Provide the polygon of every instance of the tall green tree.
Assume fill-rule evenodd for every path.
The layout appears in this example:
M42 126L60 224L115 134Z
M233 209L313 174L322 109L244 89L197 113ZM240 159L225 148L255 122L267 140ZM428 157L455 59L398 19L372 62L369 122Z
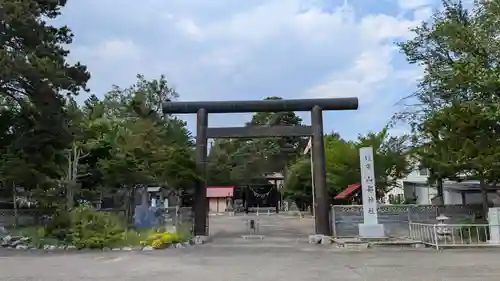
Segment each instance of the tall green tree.
M380 196L392 188L397 187L397 180L409 173L410 169L410 165L408 155L409 150L407 137L400 137L390 136L386 127L377 133L369 133L365 135L360 135L356 141L348 141L341 138L339 134L335 133L325 136L325 152L327 179L330 197L333 197L345 189L348 185L359 183L361 179L359 155L359 148L368 146L372 146L374 150L375 176L376 186ZM308 204L312 203L311 167L309 156L300 159L290 167L284 184L286 196L294 200L298 199Z
M54 190L61 173L60 165L64 162L64 151L72 141L72 137L67 131L67 118L62 97L66 94L75 94L84 88L90 76L85 67L79 63L71 65L65 60L69 52L65 49L72 41L73 35L68 27L53 27L47 21L60 16L60 9L65 5L65 1L15 0L17 1L0 1L0 74L0 95L11 104L10 110L17 110L17 121L8 129L17 134L16 141L8 145L9 155L15 157L16 161L2 161L3 171L13 171L20 167L19 163L27 163L24 167L24 176L17 178L8 177L11 181L22 182L26 189L40 189L38 193L45 195ZM17 163L13 168L10 163ZM12 175L21 173L9 173Z
M100 101L92 96L86 103L84 110L96 116L95 129L103 136L100 140L100 144L95 152L105 157L93 158L99 164L94 166L102 175L103 185L126 187L130 190L138 186L152 184L168 187L175 193L191 189L198 178L194 157L194 153L191 134L187 129L185 122L172 116L164 116L161 111L161 102L175 99L178 95L174 90L169 88L168 83L162 75L160 79L146 80L143 75L138 75L136 83L126 88L115 87Z
M443 1L444 9L435 13L432 18L414 29L415 37L399 45L410 63L417 64L424 68L424 75L414 95L409 100L414 102L408 105L402 115L412 126L415 137L425 162L433 173L434 177L441 180L445 177L463 177L480 180L484 201L483 205L485 213L488 207L487 198L487 184L495 185L498 180L498 143L499 104L500 74L499 65L500 40L498 34L498 23L500 19L500 3L496 1L476 1L471 9L466 9L462 1L448 1Z
M265 182L263 177L266 173L285 172L288 165L294 161L298 157L305 147L307 143L307 139L300 137L271 137L267 138L243 139L221 140L216 140L209 154L209 183L214 184L248 184L254 181ZM251 120L245 124L247 127L254 126L293 126L302 125L302 119L293 112L266 112L264 113L257 113L253 115ZM282 99L279 97L269 97L264 100L277 100Z

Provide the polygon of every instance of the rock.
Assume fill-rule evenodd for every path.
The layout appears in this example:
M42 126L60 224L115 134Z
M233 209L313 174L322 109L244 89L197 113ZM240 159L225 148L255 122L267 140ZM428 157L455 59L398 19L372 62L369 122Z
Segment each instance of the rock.
M153 247L149 246L145 246L146 247L142 248L142 251L150 251L154 250Z
M124 247L120 250L127 251L131 251L134 250L130 247Z
M123 249L119 248L113 248L110 250L115 251L120 251Z
M66 248L67 250L71 250L76 249L76 246L72 245L68 245Z
M175 248L186 248L180 243L176 243L175 246Z
M29 249L29 246L20 244L15 247L17 249L24 250Z
M181 244L185 247L190 247L192 244L189 242L185 242Z
M57 246L53 245L44 245L44 250L53 250L57 249Z
M314 234L316 235L310 235L309 238L309 243L312 244L321 244L321 243L323 239L324 235Z
M197 235L199 236L195 236L193 240L194 244L199 245L204 244L209 241L207 240L209 239L208 236L207 236Z
M426 248L426 245L421 243L416 243L415 245L414 243L414 248Z
M331 245L333 243L333 239L331 237L326 236L322 237L322 238L320 243L324 245Z
M23 239L21 238L25 238L22 236L12 236L8 235L10 236L10 241L17 241Z
M20 240L14 240L16 241L12 241L10 244L11 247L16 247L16 246L24 244L24 241Z
M2 243L6 243L11 244L9 243L13 240L11 235L8 235L3 238L2 239Z
M65 250L66 248L66 246L64 245L59 245L57 248L61 250Z
M4 226L0 226L0 235L4 235L9 233L8 232Z
M31 238L29 237L23 237L19 239L19 241L26 242L30 242L31 240Z

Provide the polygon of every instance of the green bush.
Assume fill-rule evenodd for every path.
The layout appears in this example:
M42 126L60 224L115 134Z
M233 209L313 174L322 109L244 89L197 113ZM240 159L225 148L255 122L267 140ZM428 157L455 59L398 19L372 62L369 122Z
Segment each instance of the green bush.
M45 226L44 236L57 239L57 240L67 242L70 238L70 229L71 225L70 216L67 211L63 210L59 210L53 215L53 219Z
M124 240L125 230L120 218L113 214L105 212L100 212L88 205L81 205L70 212L70 233L71 243L79 249L86 248L97 248L101 249L107 247L112 247L120 245Z
M484 221L479 219L469 219L462 223L469 225L461 227L460 232L461 237L465 240L469 239L475 242L484 242L488 241L490 236L489 229L486 225L488 223ZM476 226L473 224L481 224L481 226Z

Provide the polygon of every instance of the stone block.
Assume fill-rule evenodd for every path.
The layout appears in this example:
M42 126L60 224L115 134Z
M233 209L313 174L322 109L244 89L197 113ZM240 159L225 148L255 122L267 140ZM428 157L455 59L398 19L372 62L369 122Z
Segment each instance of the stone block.
M194 244L199 245L207 243L209 241L209 237L208 236L198 235L199 236L195 236L193 240L194 242Z
M312 235L310 235L309 238L309 243L312 244L321 244L323 239L324 235L316 234Z

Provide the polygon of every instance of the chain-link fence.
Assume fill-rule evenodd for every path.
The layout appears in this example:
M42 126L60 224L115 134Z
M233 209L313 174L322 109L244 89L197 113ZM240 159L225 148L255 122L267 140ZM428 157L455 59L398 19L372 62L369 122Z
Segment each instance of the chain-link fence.
M172 227L181 228L185 231L192 231L194 220L192 209L191 207L171 207L167 208L146 208L146 214L130 213L123 209L98 209L98 211L113 214L122 220L124 225L131 227ZM40 226L47 225L54 216L56 210L40 209L20 209L16 210L10 209L0 209L0 226L6 228ZM137 218L142 215L146 215L147 224L143 218Z
M192 231L194 223L194 217L193 212L191 207L169 207L164 209L163 215L163 219L165 226L170 227L174 226L178 228L182 228L189 231Z
M440 214L446 215L449 219L449 223L460 223L465 220L473 218L477 212L481 210L481 205L446 205L442 206L430 205L378 205L378 220L380 224L383 224L388 235L398 237L409 236L409 222L430 223L436 223L436 217ZM358 225L364 222L363 213L363 205L338 205L332 207L332 223L334 235L338 237L350 237L358 235Z
M6 227L23 226L23 227L28 226L39 225L43 224L47 217L50 213L50 211L41 209L20 209L16 210L10 209L0 209L0 226Z

